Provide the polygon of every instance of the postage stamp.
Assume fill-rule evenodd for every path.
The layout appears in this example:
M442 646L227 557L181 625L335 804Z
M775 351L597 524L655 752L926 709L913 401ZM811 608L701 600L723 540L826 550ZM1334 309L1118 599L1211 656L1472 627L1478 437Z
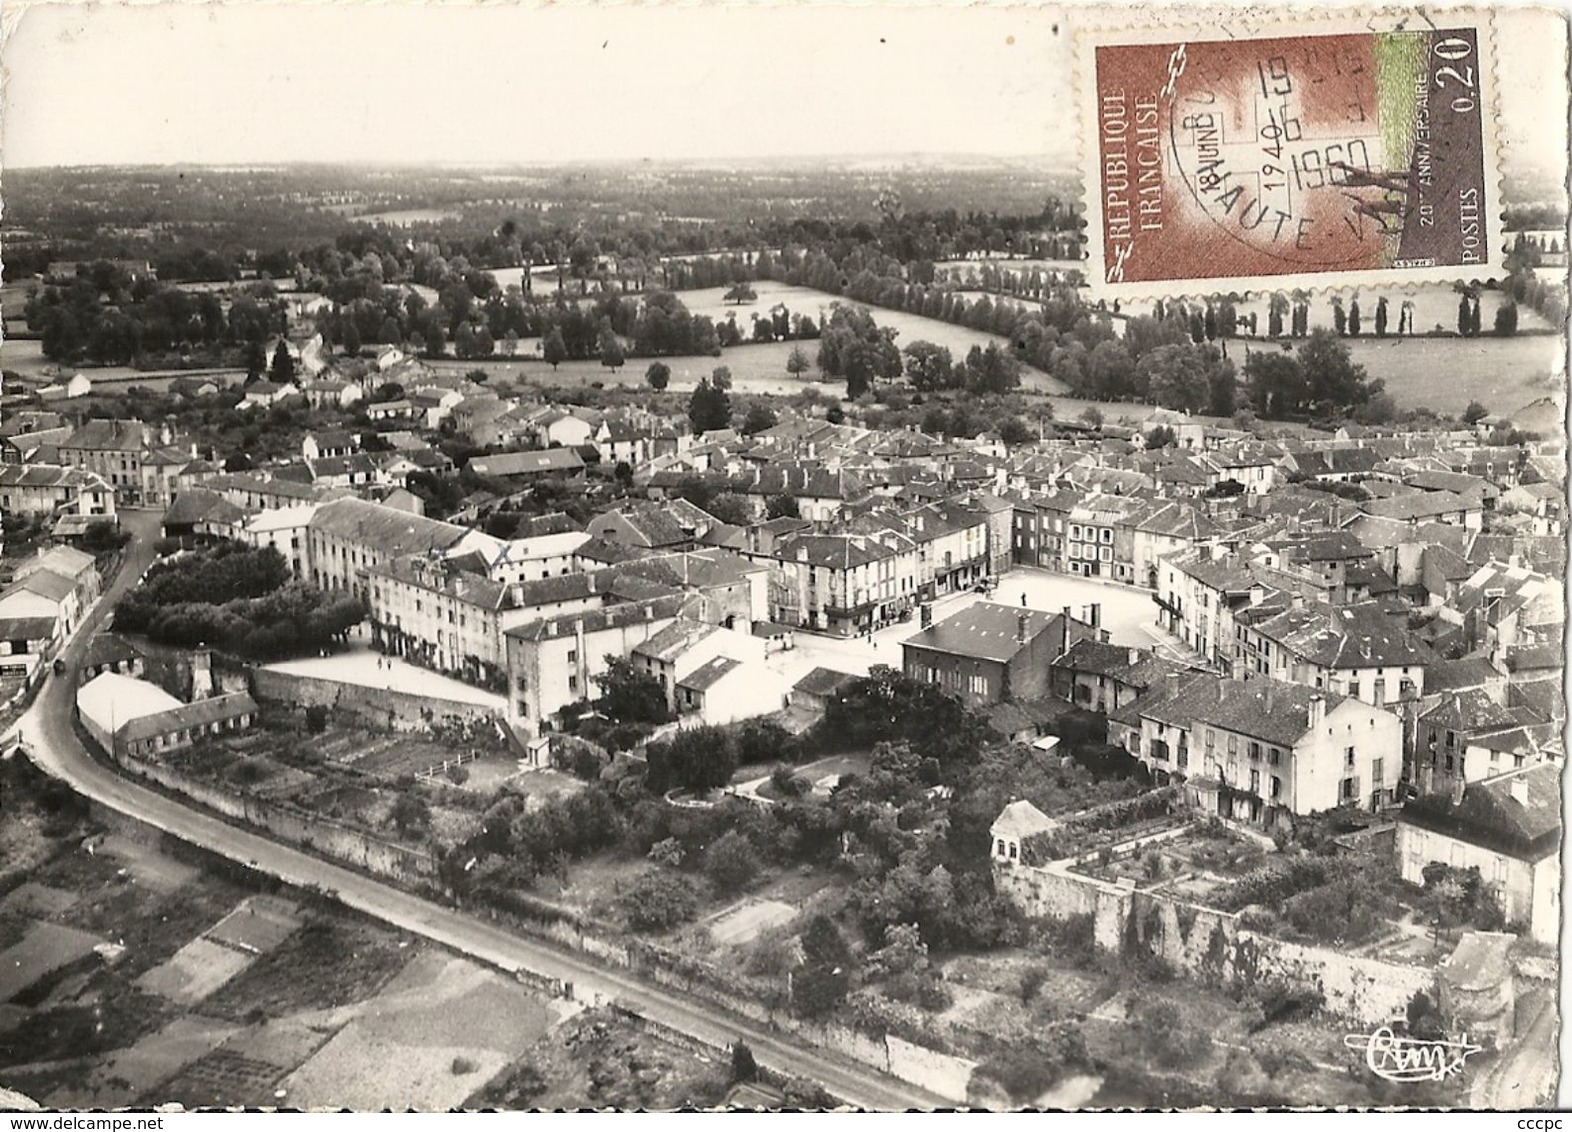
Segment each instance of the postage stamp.
M1490 15L1479 11L1334 22L1318 19L1298 25L1085 32L1080 42L1079 75L1091 283L1110 297L1171 292L1195 283L1208 290L1483 279L1497 273L1503 258Z

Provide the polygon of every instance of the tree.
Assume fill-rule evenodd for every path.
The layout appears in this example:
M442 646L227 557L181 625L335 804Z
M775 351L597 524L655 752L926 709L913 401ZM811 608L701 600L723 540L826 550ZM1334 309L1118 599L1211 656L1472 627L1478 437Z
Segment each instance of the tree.
M620 338L613 330L608 322L601 328L598 345L601 364L615 372L626 362L626 354Z
M244 357L247 373L246 382L250 383L258 379L266 371L268 363L264 345L259 339L247 342L244 353Z
M1361 314L1358 300L1356 296L1351 302L1349 307L1347 328L1349 337L1359 337L1361 330Z
M553 367L554 373L560 364L567 356L567 350L563 335L560 327L553 327L544 339L542 345L544 360Z
M646 784L654 792L663 793L676 787L704 794L726 785L737 767L736 754L726 732L712 725L679 729L669 740L650 742L646 749L647 769Z
M753 514L751 504L746 496L733 492L721 492L713 497L703 508L720 522L733 526L747 526L752 520Z
M285 340L280 339L273 356L269 372L270 378L275 384L284 385L292 384L295 376L295 363Z
M361 335L353 319L346 321L340 343L341 353L347 357L354 357L358 355L362 346Z
M1462 421L1471 426L1476 425L1480 420L1489 415L1489 409L1476 400L1469 402L1463 414Z
M1509 300L1501 305L1495 312L1494 321L1494 331L1497 336L1512 336L1517 332L1518 324L1518 311L1516 303Z
M662 391L666 389L670 381L671 371L669 365L660 361L655 361L649 366L646 372L646 380L650 387L657 391Z
M757 294L751 285L746 282L738 282L727 291L723 297L723 301L740 305L745 302L750 303L757 299Z
M759 1069L755 1058L749 1046L739 1039L732 1047L731 1056L731 1080L733 1084L757 1081Z
M639 874L612 904L630 929L637 931L665 931L692 920L698 910L698 893L694 881L683 875L653 868Z
M1102 412L1094 406L1088 406L1079 414L1078 419L1093 429L1100 429L1105 421Z
M1013 416L1006 419L1000 426L998 431L1001 440L1008 446L1013 447L1030 443L1036 440L1036 436L1020 417Z
M1008 351L1000 349L997 343L990 342L986 349L975 346L968 352L965 367L967 389L978 394L1003 394L1017 387L1020 379L1021 365L1018 359Z
M921 392L929 392L951 388L954 384L953 361L949 349L924 340L911 342L904 350L906 361L906 372L914 387Z
M713 368L710 378L711 383L714 387L723 391L728 391L732 388L733 377L729 367L723 365Z
M697 434L728 428L731 420L731 405L729 396L724 388L712 384L710 378L703 378L695 388L689 400L688 415L692 429Z
M750 436L775 427L779 423L777 415L769 406L761 402L755 402L749 409L740 428L741 434Z
M735 892L745 887L759 874L758 852L744 834L734 829L725 833L704 852L703 869L706 876L722 891Z
M1460 295L1458 311L1457 326L1459 335L1466 337L1470 336L1472 323L1470 303L1468 294L1466 292Z
M768 497L766 504L766 520L786 517L793 518L801 518L800 507L795 497L786 493Z
M786 361L786 368L789 374L798 378L812 366L812 362L806 351L799 345L793 345Z
M1383 338L1387 335L1388 323L1388 299L1383 295L1378 298L1374 320L1375 333L1378 338Z
M432 818L429 806L418 794L402 793L395 801L389 812L389 818L400 833L406 835L429 828Z
M1146 434L1145 443L1147 450L1154 450L1174 446L1177 442L1177 437L1174 429L1166 425L1157 425Z
M1364 367L1353 362L1347 346L1323 328L1311 334L1299 351L1299 360L1309 385L1310 402L1318 411L1335 417L1350 412L1379 390L1378 384L1369 383Z
M601 693L595 705L604 714L620 722L659 724L670 720L665 691L656 676L637 670L630 659L607 654L605 671L592 677Z

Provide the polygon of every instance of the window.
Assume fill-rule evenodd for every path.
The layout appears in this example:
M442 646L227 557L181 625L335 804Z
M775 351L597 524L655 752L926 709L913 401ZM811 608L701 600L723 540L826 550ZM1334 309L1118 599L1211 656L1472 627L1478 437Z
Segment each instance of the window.
M1350 801L1358 797L1358 780L1354 777L1349 777L1342 780L1340 791L1340 799L1343 801Z
M1355 747L1348 747L1345 751L1345 768L1352 769L1355 765Z
M572 664L577 663L577 654L576 650L569 650L567 654L567 663Z
M1113 533L1111 529L1104 528L1100 533L1100 538L1103 543L1111 543Z
M576 674L570 674L568 677L568 687L569 691L577 691L577 678Z
M1238 739L1237 735L1229 734L1227 744L1228 754L1232 756L1237 754Z
M968 680L968 691L974 694L979 695L986 694L987 690L987 681L985 676L981 675L971 675Z
M1252 741L1248 745L1248 754L1251 761L1259 761L1261 757L1261 747L1258 742Z
M1251 793L1255 794L1259 794L1260 790L1260 771L1252 769L1250 772L1250 783L1249 788Z
M1081 527L1077 524L1071 524L1069 528L1069 536L1071 540L1079 541L1081 538Z
M1269 749L1268 756L1268 761L1269 765L1275 767L1280 765L1282 754L1281 749L1273 747Z
M1282 782L1280 776L1274 775L1270 779L1270 798L1274 800L1279 799L1282 793Z
M1384 760L1381 758L1377 758L1372 761L1372 782L1373 788L1379 790L1384 787Z
M1205 729L1204 734L1204 747L1208 750L1212 750L1215 744L1215 731L1210 727Z

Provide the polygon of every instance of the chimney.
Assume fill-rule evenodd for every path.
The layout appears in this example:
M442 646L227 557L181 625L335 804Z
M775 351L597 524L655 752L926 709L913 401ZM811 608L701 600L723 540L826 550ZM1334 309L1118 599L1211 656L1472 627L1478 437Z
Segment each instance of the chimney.
M1466 782L1462 777L1458 777L1453 782L1452 786L1451 801L1452 805L1456 806L1461 805L1465 794L1466 786Z
M1527 780L1525 775L1519 774L1510 779L1509 788L1511 796L1519 805L1526 807L1529 803L1529 793Z
M1302 593L1296 592L1291 595L1291 607L1296 610L1304 609L1304 597Z
M1168 671L1166 675L1167 692L1169 696L1175 696L1178 694L1180 685L1180 673L1177 671Z
M1274 697L1273 686L1268 682L1264 698L1264 708L1265 712L1269 717L1273 709Z
M1318 727L1325 719L1325 697L1318 693L1310 697L1308 712L1308 728Z
M1253 607L1261 604L1265 597L1265 586L1259 583L1254 583L1250 586L1249 593L1249 605Z
M1100 611L1101 607L1100 603L1091 603L1089 606L1089 624L1095 628L1101 626Z
M1028 633L1029 614L1023 611L1018 614L1017 619L1017 630L1016 639L1018 644L1026 644Z
M1128 661L1129 665L1133 666L1139 663L1141 654L1139 649L1133 647L1128 650Z
M211 664L211 652L206 647L201 647L193 653L191 664L191 701L195 702L199 700L212 697L215 693Z

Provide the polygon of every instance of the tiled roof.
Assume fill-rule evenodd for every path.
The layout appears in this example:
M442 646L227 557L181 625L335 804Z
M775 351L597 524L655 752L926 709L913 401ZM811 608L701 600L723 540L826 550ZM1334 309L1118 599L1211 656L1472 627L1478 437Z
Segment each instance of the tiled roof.
M1461 801L1454 803L1450 794L1422 796L1408 802L1398 817L1399 822L1415 825L1469 843L1504 851L1524 860L1535 861L1558 852L1561 829L1560 769L1556 764L1543 763L1466 786ZM1512 795L1512 787L1517 780L1526 785L1526 802Z
M504 477L556 471L575 471L583 468L584 464L577 451L571 448L554 448L541 450L472 457L468 464L469 469L479 475Z
M385 555L419 554L451 547L468 533L467 528L419 516L371 502L346 498L327 503L318 508L308 524L311 532L321 532L374 549Z
M688 603L699 599L679 596L667 596L644 602L633 602L569 614L512 627L505 631L506 636L527 641L535 641L574 636L579 625L587 633L597 632L610 628L643 622L662 620L678 616Z
M705 691L717 683L732 671L742 666L741 662L725 656L718 656L695 669L686 676L677 682L678 686L696 691Z
M978 602L919 632L903 642L903 649L919 648L956 655L1006 663L1039 635L1052 629L1056 621L1062 621L1063 614L1054 614L984 601Z
M799 691L809 695L834 696L851 683L862 678L854 674L842 672L820 666L807 673L793 685L793 691Z
M1425 665L1435 655L1401 622L1370 603L1340 606L1310 602L1303 607L1287 609L1255 625L1256 632L1307 661L1334 669L1415 665Z
M1310 728L1309 717L1312 698L1323 697L1327 716L1337 709L1347 698L1335 693L1323 692L1292 683L1270 679L1237 680L1202 673L1179 677L1177 691L1166 682L1154 685L1131 705L1135 712L1143 717L1186 728L1202 723L1291 748Z
M117 735L128 742L136 741L194 727L205 726L257 712L257 705L248 692L235 692L202 699L157 713L146 715L130 720L118 729Z

